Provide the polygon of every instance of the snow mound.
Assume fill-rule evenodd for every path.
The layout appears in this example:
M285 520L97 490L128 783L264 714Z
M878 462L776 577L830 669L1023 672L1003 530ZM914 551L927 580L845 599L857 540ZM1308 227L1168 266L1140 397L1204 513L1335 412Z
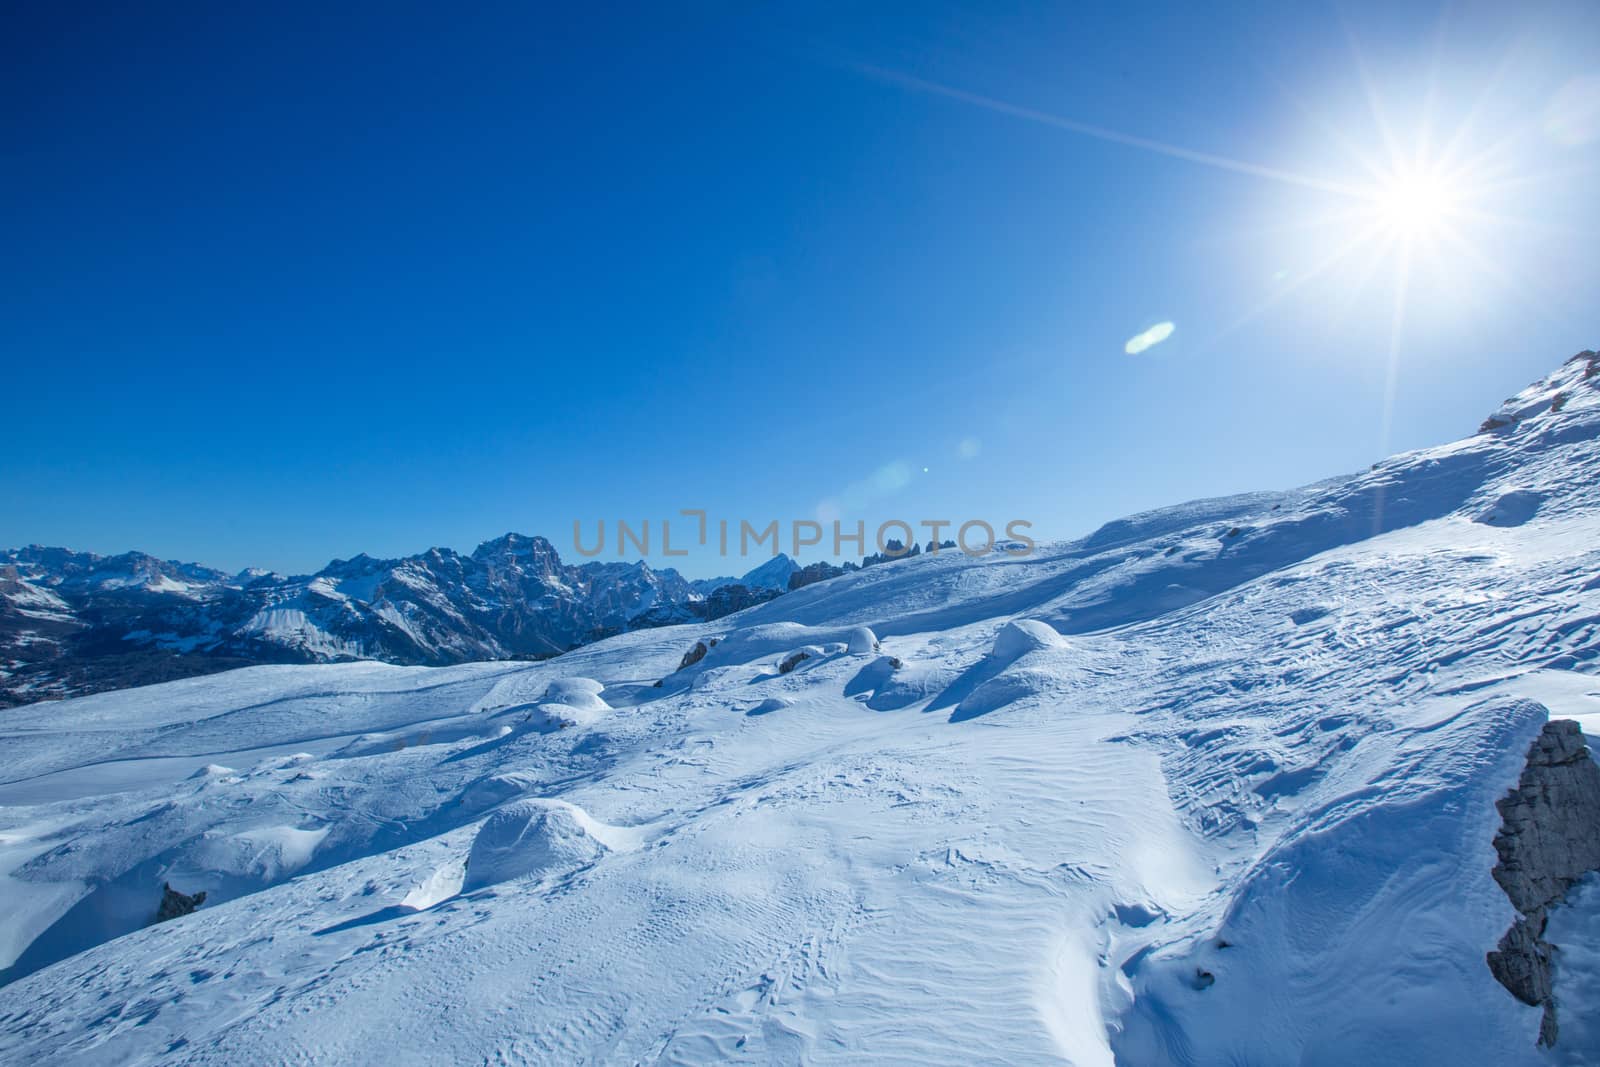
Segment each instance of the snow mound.
M578 677L555 680L549 684L542 699L543 703L564 705L574 708L595 711L610 710L610 706L600 697L604 687L601 682L588 678Z
M1514 490L1502 494L1476 516L1473 521L1487 525L1507 527L1520 526L1534 517L1543 501L1543 494L1529 490Z
M599 720L606 706L602 703L601 708L581 707L563 703L547 702L538 704L530 709L525 720L530 727L541 732L569 729L590 725Z
M1055 688L1056 678L1051 672L1018 669L1006 671L981 683L959 702L951 717L953 723L983 715L1023 700L1037 697Z
M936 663L901 663L892 657L882 656L862 669L846 687L845 695L855 697L872 710L883 711L899 709L930 699L946 689L957 676L947 666Z
M1000 630L995 639L992 654L995 659L1009 662L1035 651L1047 648L1062 647L1064 643L1059 633L1046 623L1037 620L1021 619L1010 621Z
M204 835L188 857L191 864L205 872L272 884L310 864L317 849L330 832L331 825L308 829L289 826L268 826L228 835L209 833Z
M402 908L419 911L428 909L458 894L462 888L465 872L463 866L459 862L440 866L408 893L401 903Z
M847 652L852 655L863 655L876 653L879 649L879 642L877 637L871 629L865 626L861 626L850 630L847 641Z
M690 681L690 690L695 691L703 691L716 688L720 684L724 682L730 673L730 668L711 668L692 677Z
M512 771L490 775L472 784L461 793L460 804L471 810L485 810L526 794L537 787L539 779L534 775L522 772Z
M771 697L762 701L746 713L749 716L761 716L792 707L796 701L787 697Z
M628 831L599 822L572 803L553 799L529 798L512 803L491 815L476 834L467 861L463 887L465 891L521 878L559 874L595 863L613 849L628 847Z

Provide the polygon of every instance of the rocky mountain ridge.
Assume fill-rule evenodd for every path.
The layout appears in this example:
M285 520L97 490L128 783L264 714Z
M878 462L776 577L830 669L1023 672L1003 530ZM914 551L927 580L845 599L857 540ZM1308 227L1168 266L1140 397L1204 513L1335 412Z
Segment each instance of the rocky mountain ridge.
M613 634L649 627L716 618L774 597L797 565L785 555L764 562L743 578L693 583L671 568L654 568L644 561L566 563L547 538L513 533L482 543L468 555L443 547L393 560L362 555L332 562L315 574L291 577L251 568L236 574L133 552L110 557L38 545L0 552L0 707L167 680L258 663L306 663L372 659L407 665L445 665L470 661L545 658Z

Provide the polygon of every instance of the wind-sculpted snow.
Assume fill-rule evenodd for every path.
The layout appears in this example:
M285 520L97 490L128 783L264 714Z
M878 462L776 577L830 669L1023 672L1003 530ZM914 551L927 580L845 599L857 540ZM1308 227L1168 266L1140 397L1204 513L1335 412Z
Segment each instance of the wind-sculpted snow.
M1493 1062L1528 1060L1527 1050L1506 1047L1530 1036L1483 962L1484 946L1496 943L1507 908L1481 874L1494 863L1495 785L1515 784L1525 746L1546 719L1546 708L1529 701L1494 701L1433 724L1371 735L1336 778L1301 783L1302 818L1248 869L1215 926L1193 942L1127 959L1121 969L1136 999L1114 1048L1125 1062L1143 1064L1178 1058L1197 1063L1485 1062L1485 1049L1504 1050ZM1368 779L1357 789L1349 775L1359 767Z
M478 888L517 878L554 876L593 864L612 851L636 846L639 836L636 832L599 823L578 807L560 800L525 798L499 808L484 823L474 839L466 861L463 888Z
M0 950L0 1058L8 1062L661 1062L1216 1064L1596 1062L1596 892L1585 880L1549 915L1562 1038L1548 1054L1535 1051L1541 1015L1498 985L1485 960L1516 916L1494 877L1497 800L1516 784L1530 743L1548 716L1600 725L1600 401L1579 360L1503 408L1504 426L1303 490L1203 502L1137 517L1027 559L929 554L808 586L717 623L628 633L544 662L423 669L369 665L266 667L10 712L0 724ZM196 912L151 927L164 885L207 898Z

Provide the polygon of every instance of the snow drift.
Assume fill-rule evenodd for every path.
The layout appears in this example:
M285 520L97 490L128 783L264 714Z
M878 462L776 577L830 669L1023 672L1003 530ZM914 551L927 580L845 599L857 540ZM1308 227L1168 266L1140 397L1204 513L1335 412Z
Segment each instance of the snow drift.
M1473 436L1297 490L1195 502L1128 518L1029 558L925 554L809 585L710 625L631 632L549 660L422 669L366 664L266 667L5 712L0 806L0 1056L11 1062L790 1062L1349 1063L1579 1063L1600 1061L1600 894L1594 873L1575 878L1546 912L1560 1035L1540 1051L1541 1011L1498 983L1487 961L1520 914L1495 877L1501 809L1547 719L1600 722L1600 358L1586 354L1510 400ZM206 900L195 912L149 927L164 882Z
M463 888L468 890L524 877L540 877L569 871L595 862L614 848L630 846L634 836L624 830L602 824L574 805L554 799L527 798L504 806L487 819L474 839L466 864Z

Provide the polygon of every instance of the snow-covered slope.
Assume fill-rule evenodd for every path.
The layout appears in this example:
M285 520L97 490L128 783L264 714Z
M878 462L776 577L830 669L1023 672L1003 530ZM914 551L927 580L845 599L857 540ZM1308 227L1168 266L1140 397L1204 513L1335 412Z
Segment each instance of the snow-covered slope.
M942 552L846 574L712 623L630 632L538 664L270 666L10 711L0 721L0 964L0 1057L9 1062L773 1062L1260 1064L1597 1062L1600 897L1587 882L1550 919L1563 1028L1554 1050L1535 1050L1541 1014L1500 987L1484 960L1517 915L1494 878L1497 800L1517 783L1529 746L1552 715L1600 726L1600 360L1583 357L1511 400L1483 433L1304 489L1188 504L1128 519L1026 559ZM209 896L196 913L151 927L163 884Z

